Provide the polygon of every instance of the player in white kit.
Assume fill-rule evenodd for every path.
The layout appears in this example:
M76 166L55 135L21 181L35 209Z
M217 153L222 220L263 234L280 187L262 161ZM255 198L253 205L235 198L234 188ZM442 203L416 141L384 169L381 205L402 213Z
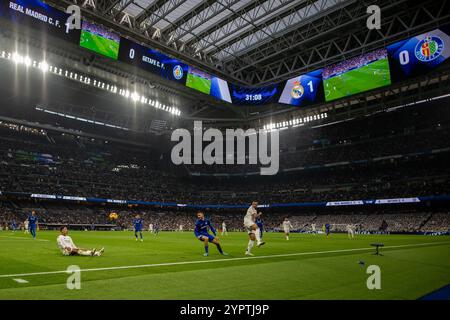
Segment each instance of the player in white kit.
M221 235L223 236L224 235L228 235L226 223L224 221L222 224L222 231Z
M244 225L249 235L249 241L245 255L250 256L254 255L251 252L254 245L254 241L257 241L258 248L266 243L261 240L261 231L255 222L256 218L258 218L263 213L257 211L258 203L257 201L253 201L251 206L248 209L246 214L244 218Z
M316 224L314 223L312 224L311 225L312 233L315 234L316 234Z
M78 255L81 256L100 256L104 253L104 248L99 250L93 249L85 249L79 248L73 243L72 238L68 235L68 231L67 227L60 227L61 234L57 238L57 244L63 255L68 256Z
M148 231L152 233L153 233L154 229L153 224L149 224L149 228Z
M24 233L27 234L29 233L29 224L28 219L24 221Z
M179 227L179 231L182 232L183 232L183 225L180 225Z
M348 237L352 239L354 238L354 226L350 224L347 224L347 225Z
M285 218L285 220L283 222L283 229L285 234L286 240L290 240L289 239L290 230L294 228L293 227L291 223L288 219L289 218Z

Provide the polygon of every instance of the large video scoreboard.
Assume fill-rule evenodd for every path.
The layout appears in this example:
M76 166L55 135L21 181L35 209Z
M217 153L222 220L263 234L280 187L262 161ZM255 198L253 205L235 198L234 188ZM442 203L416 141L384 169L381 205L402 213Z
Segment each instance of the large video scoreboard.
M324 68L306 73L285 81L262 87L243 87L226 81L155 50L119 36L117 33L102 26L83 20L81 30L71 30L65 26L69 15L37 0L1 0L0 5L0 16L18 25L42 31L44 40L47 34L63 39L103 56L129 64L223 101L239 105L257 106L272 103L279 103L299 107L304 107L319 103L332 101L389 85L430 71L445 62L450 57L450 27L444 27L392 44L387 47L358 56Z

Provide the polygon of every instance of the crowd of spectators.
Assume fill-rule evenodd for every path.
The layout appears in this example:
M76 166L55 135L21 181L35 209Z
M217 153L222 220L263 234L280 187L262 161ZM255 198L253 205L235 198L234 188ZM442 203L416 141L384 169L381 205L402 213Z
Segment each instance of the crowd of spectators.
M193 230L196 217L196 210L180 210L156 208L121 208L89 207L89 206L40 203L30 203L26 204L10 202L0 206L0 225L2 229L11 228L14 220L18 229L22 228L24 222L32 210L36 211L42 228L57 228L62 225L68 225L74 228L89 229L107 226L111 229L120 230L133 230L133 219L138 215L144 219L144 229L148 230L150 224L162 231L179 231L181 226L184 231ZM358 232L379 232L384 220L388 226L385 232L413 233L446 232L450 230L450 212L405 209L401 210L383 208L373 212L368 212L358 209L343 213L336 209L325 212L310 212L306 213L291 211L286 212L268 211L262 213L265 231L282 231L282 222L287 216L296 231L303 232L311 232L314 224L318 231L327 223L331 224L333 232L345 232L348 224L353 225ZM220 229L224 221L229 231L245 231L242 220L246 209L234 210L207 210L206 214L216 228ZM118 220L111 220L109 216L112 212L117 213Z

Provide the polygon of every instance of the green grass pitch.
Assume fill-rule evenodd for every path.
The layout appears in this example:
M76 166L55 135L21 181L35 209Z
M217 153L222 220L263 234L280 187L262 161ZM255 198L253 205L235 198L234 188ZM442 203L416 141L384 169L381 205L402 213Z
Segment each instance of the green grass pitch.
M57 231L38 232L38 239L34 240L20 232L2 231L0 235L0 299L416 299L450 283L450 237L398 235L358 235L351 241L346 234L333 234L327 239L323 235L291 234L291 241L286 241L281 233L268 233L263 236L268 243L260 248L254 248L255 257L245 258L244 253L248 238L245 233L232 233L221 238L223 247L230 255L220 256L212 244L209 257L203 257L203 247L191 232L163 232L156 236L146 232L144 242L136 242L132 232L70 232L75 244L81 247L105 247L105 254L101 257L63 257L56 246ZM66 288L67 274L51 272L64 270L71 265L78 265L81 269L81 290L70 290ZM368 276L366 270L368 265L378 265L381 270L381 290L368 290L366 284ZM383 256L373 256L374 249L369 246L373 242L382 242L387 246L382 250ZM24 279L28 283L18 283L13 279ZM365 266L360 265L358 261L365 261ZM34 275L22 274L39 273Z
M81 46L90 50L106 56L116 60L118 59L119 47L119 43L116 42L85 31L81 31L80 46Z
M355 94L386 86L391 84L390 72L388 60L386 57L385 59L381 59L366 66L348 72L340 76L336 76L327 80L324 80L325 93L326 101L330 101Z
M206 79L188 73L187 77L186 86L190 88L195 89L201 92L206 94L210 94L211 86L211 80Z

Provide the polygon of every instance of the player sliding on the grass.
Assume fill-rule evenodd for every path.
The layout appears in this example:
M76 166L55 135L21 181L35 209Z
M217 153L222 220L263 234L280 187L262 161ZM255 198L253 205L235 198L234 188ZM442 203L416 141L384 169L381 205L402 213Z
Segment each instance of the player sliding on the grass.
M195 226L194 233L197 238L204 243L204 247L205 251L204 256L209 256L209 243L211 242L215 244L220 254L225 255L229 255L223 251L219 242L218 238L216 237L217 233L215 229L209 220L205 218L204 212L199 211L197 214L197 221L195 222ZM208 231L208 227L214 235L215 236L211 235Z
M142 243L143 239L142 229L143 225L143 219L138 215L137 214L134 220L133 218L133 222L135 231L134 236L135 234L136 241L138 241L138 232L140 235L140 239Z
M258 248L266 243L261 240L261 230L255 222L262 214L261 212L257 213L258 201L253 201L251 205L248 209L246 214L244 218L244 225L248 232L250 238L245 255L252 256L251 251L254 245L254 242L256 239Z
M104 253L104 248L99 250L93 249L87 249L79 248L73 243L72 239L68 234L68 230L65 226L60 228L61 235L57 236L57 243L63 255L68 256L76 256L74 255L83 256L100 256Z

